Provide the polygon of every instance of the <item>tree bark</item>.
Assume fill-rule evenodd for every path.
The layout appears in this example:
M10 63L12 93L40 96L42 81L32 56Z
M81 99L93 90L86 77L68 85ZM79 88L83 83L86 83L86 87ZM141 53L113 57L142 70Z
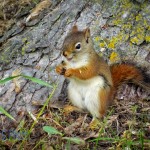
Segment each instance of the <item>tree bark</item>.
M65 1L56 0L52 2L51 7L46 12L42 12L38 17L30 21L25 25L21 25L18 23L24 21L27 16L23 16L20 21L17 21L15 25L3 35L0 39L1 46L0 55L0 79L2 79L12 75L18 68L23 74L41 79L51 84L54 83L58 83L58 87L52 99L54 103L58 98L65 99L66 97L65 91L63 87L64 79L62 76L58 76L55 72L55 67L61 60L61 46L64 39L72 26L76 23L81 30L87 27L90 27L93 39L93 42L96 50L99 54L104 56L106 60L110 63L125 61L135 62L139 66L147 67L150 71L150 1L141 2L126 0L128 1L120 1L122 0L114 1L108 0L104 1L100 0L90 2L85 0L78 1L76 0L63 0ZM45 87L22 78L20 79L20 91L16 92L15 87L16 89L15 83L12 81L0 86L0 106L4 107L8 111L15 117L19 111L32 111L37 108L32 104L35 102L40 103L44 103L49 94L52 90L52 88Z

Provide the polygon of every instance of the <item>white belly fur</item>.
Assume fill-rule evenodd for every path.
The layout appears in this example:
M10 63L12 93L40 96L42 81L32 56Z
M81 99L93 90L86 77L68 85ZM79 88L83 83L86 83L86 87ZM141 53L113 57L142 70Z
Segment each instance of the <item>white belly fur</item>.
M87 109L93 116L94 117L101 117L99 116L100 104L100 98L99 93L101 89L102 89L104 85L104 81L102 77L100 76L96 76L91 79L85 80L74 79L70 79L70 82L68 88L68 95L70 100L73 104L74 105L82 109Z

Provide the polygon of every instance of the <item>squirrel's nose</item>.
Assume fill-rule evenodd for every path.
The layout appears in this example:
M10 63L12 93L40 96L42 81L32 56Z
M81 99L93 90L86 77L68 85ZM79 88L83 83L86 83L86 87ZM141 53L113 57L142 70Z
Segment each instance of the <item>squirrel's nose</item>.
M64 50L63 54L66 58L67 54Z

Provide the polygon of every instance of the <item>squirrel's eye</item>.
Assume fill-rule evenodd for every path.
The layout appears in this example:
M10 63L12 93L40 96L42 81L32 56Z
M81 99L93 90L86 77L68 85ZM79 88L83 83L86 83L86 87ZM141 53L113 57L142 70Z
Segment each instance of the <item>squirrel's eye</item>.
M81 48L81 43L76 43L75 48L78 50L82 49Z

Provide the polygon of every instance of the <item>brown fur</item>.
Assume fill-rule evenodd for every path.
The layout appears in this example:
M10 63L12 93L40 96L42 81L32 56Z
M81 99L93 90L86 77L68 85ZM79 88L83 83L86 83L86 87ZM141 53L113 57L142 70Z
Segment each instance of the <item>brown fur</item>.
M94 62L92 59L88 64L88 65L83 67L74 69L70 69L66 70L65 75L65 77L75 76L76 77L83 80L89 79L93 77L94 76L98 75L99 71L99 64L96 63L94 59ZM95 67L92 66L94 65Z
M123 83L134 83L138 85L143 87L143 88L149 92L150 92L150 87L149 83L145 83L144 80L143 74L142 73L139 69L132 65L128 64L119 64L117 65L117 64L110 67L112 76L113 84L114 84L114 88L117 89L119 85L120 86Z
M99 113L100 111L100 117L103 117L107 109L108 103L108 97L110 92L110 88L109 87L101 89L99 93L100 99L100 108Z
M74 26L71 32L66 38L63 45L63 53L66 58L69 58L70 54L76 53L79 55L75 55L74 58L85 55L85 53L89 54L90 58L89 56L88 64L79 68L72 68L66 69L65 65L68 65L66 64L61 64L58 66L56 68L57 73L62 74L66 77L73 77L77 78L81 80L86 80L91 78L95 76L101 76L104 78L105 84L103 89L101 89L99 94L100 100L100 116L102 116L105 114L107 107L108 104L111 103L114 96L118 87L119 86L123 83L126 82L130 82L135 83L143 87L147 90L150 91L150 86L144 82L142 73L139 69L132 65L127 64L123 64L113 65L109 67L107 63L103 60L103 58L98 55L94 50L92 40L90 36L90 32L89 28L86 29L82 31L78 31L77 26ZM79 51L80 52L76 52L75 48L75 44L80 41L81 42L83 53ZM80 59L77 60L80 61Z

